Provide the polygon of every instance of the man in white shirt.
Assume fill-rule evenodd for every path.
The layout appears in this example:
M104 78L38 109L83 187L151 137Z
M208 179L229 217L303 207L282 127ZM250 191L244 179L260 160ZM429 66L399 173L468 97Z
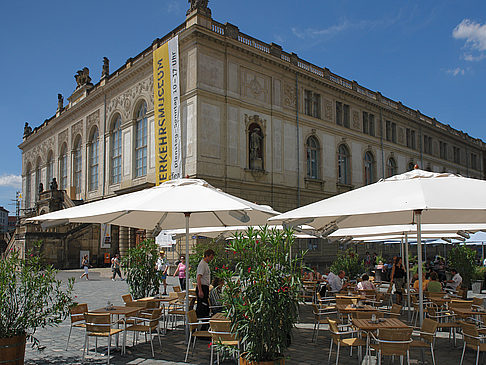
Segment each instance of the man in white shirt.
M340 271L339 271L338 275L336 275L332 272L329 273L327 280L330 287L331 292L339 292L342 288L346 286L347 285L343 285L343 280L345 276L345 272L342 270Z
M209 298L210 272L209 263L214 257L214 250L209 249L204 252L204 257L200 262L198 266L196 275L197 281L197 304L196 311L197 317L208 317L210 312L209 302Z
M453 291L457 291L457 288L460 287L460 286L462 282L462 278L456 269L451 269L451 272L453 275L452 279L447 281L446 289L447 288L449 288L453 290Z

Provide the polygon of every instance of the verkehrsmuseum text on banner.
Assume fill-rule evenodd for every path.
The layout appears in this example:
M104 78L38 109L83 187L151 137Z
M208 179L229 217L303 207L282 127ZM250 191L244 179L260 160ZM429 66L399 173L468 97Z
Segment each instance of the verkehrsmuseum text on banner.
M178 40L178 36L176 36L158 48L153 53L154 103L154 107L156 146L156 185L169 180L180 178L182 174L181 153L180 108L179 60Z

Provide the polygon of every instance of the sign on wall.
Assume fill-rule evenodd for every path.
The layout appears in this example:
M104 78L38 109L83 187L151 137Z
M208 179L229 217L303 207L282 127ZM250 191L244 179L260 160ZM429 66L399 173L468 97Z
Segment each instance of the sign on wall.
M182 177L181 133L180 120L180 100L179 65L178 36L176 36L153 52L154 102L155 134L156 141L155 145L156 165L156 185L169 180Z
M101 224L101 236L100 234L101 240L101 248L103 249L107 249L111 248L112 237L111 236L111 225L109 224Z

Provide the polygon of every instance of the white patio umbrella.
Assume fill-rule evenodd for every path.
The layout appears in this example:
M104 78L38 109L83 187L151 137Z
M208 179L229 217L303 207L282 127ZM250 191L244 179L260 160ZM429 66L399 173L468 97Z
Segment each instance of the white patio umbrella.
M161 229L173 229L185 227L186 237L186 257L189 257L189 226L195 227L218 226L232 226L244 224L255 225L264 225L268 218L279 213L268 206L253 203L226 193L199 179L178 179L166 182L155 187L99 201L46 214L28 219L30 221L39 221L46 225L69 223L103 223L151 230L155 230L155 237ZM186 294L189 288L189 280L186 280ZM186 312L188 309L188 295L186 295Z
M409 224L416 225L418 246L419 278L420 282L419 289L420 318L422 322L423 315L422 264L421 239L421 224L458 224L486 223L486 181L462 177L458 175L446 173L433 173L417 169L412 171L385 179L377 182L288 212L272 218L268 220L275 223L290 224L308 224L324 233L330 233L338 228L349 228L384 225Z

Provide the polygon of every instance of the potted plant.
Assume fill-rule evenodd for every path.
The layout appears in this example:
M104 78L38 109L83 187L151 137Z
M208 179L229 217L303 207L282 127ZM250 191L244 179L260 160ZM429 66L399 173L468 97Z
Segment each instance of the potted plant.
M346 251L339 253L337 259L333 263L330 268L331 272L336 274L343 270L347 276L351 279L356 279L361 274L366 271L363 260L360 260L358 255L351 249L347 249Z
M267 364L283 363L285 350L290 344L292 330L297 320L299 299L299 294L301 287L300 274L302 266L302 256L293 255L291 250L294 242L292 230L283 231L271 230L263 226L260 230L249 229L246 233L236 235L226 249L233 254L235 264L234 269L224 266L219 275L225 282L222 299L226 314L231 320L231 326L232 330L240 340L243 350L240 359L240 364Z
M476 251L473 250L463 245L462 246L458 245L451 250L449 254L448 259L449 268L454 268L458 271L462 278L462 286L467 289L469 289L475 270Z
M36 329L59 325L67 316L70 308L73 304L72 289L73 291L74 278L70 279L66 284L56 278L57 271L50 265L45 265L40 255L41 247L40 243L36 243L33 250L27 252L24 260L17 251L10 251L6 257L0 261L0 362L15 363L23 364L26 340L32 342L32 346L42 351L39 340L35 337Z
M159 254L159 248L153 239L147 239L138 244L137 246L129 249L127 255L121 259L121 266L124 270L126 274L126 280L129 287L129 291L133 298L136 299L152 296L158 294L160 289L160 276L157 271L156 264Z

